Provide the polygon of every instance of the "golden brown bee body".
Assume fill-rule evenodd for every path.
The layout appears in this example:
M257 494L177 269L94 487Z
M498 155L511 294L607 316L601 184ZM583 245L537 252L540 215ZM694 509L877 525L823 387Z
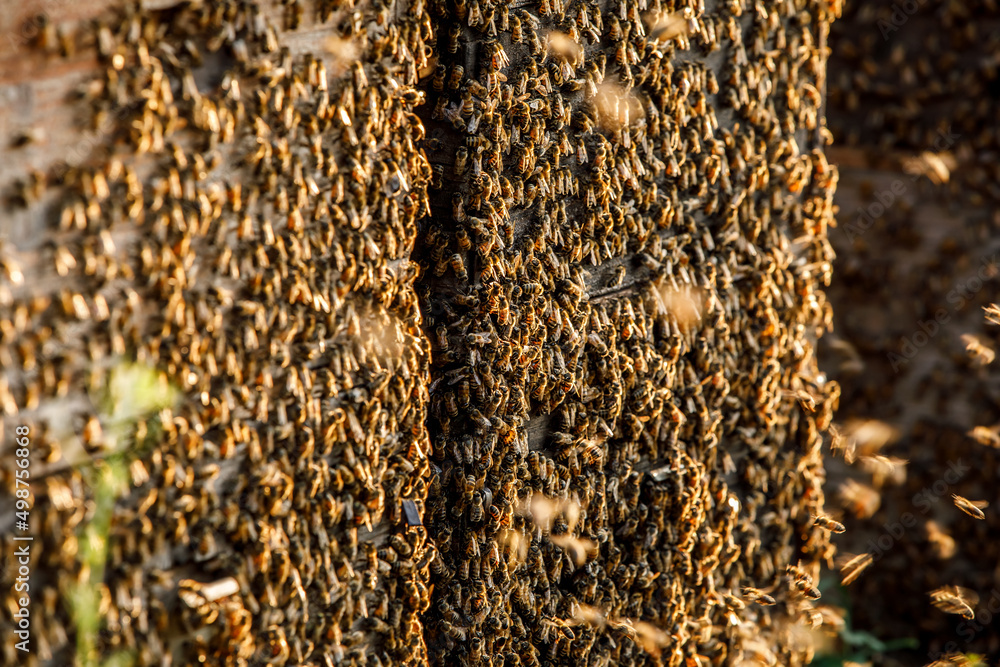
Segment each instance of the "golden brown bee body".
M955 506L970 516L982 520L986 518L982 508L986 506L986 503L981 501L971 501L963 497L956 494L952 494L952 498L954 502Z
M837 534L844 533L846 529L845 529L844 525L824 515L820 515L813 518L816 526Z
M869 553L864 553L856 556L845 561L841 568L843 585L848 585L858 578L873 561L873 556Z
M468 160L468 150L464 145L457 150L455 160L453 167L453 171L456 176L460 176L464 174Z
M452 269L455 273L460 282L464 282L468 281L468 275L465 266L464 260L461 254L455 252L448 261Z

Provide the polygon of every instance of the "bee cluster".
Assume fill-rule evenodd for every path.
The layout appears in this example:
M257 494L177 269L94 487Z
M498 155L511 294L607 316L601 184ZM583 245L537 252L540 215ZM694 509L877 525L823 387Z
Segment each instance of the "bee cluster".
M678 664L697 655L714 664L743 655L793 664L809 655L788 628L824 622L813 608L818 560L830 554L827 532L810 521L823 505L819 434L828 424L839 390L817 373L811 345L831 316L820 285L828 280L832 253L825 237L837 171L823 158L819 86L824 66L823 39L831 14L807 3L721 3L709 10L699 3L551 1L525 6L470 0L430 2L440 41L427 104L432 214L421 237L426 331L434 346L430 402L432 453L427 522L440 555L431 568L434 597L426 627L431 661L471 664ZM781 600L778 614L738 598L743 589L763 592L746 600ZM760 630L770 642L743 642Z
M840 413L848 456L861 466L841 471L838 461L827 461L831 488L843 502L847 532L837 547L875 555L870 572L852 584L852 599L866 601L851 610L854 624L879 637L917 637L919 645L912 654L900 656L898 664L923 664L950 653L978 654L991 665L1000 660L1000 638L989 627L998 581L995 535L1000 525L996 512L998 457L997 377L993 367L997 345L998 216L996 102L998 96L996 27L1000 14L996 2L966 4L939 0L921 3L849 3L831 31L827 114L837 144L845 144L836 203L841 211L840 228L829 236L837 252L837 283L827 292L834 305L836 335L823 340L821 362L843 385ZM905 185L878 216L870 212L895 182ZM887 461L894 470L888 478L882 474Z
M87 462L122 453L107 443L111 425L90 398L122 359L153 366L181 391L181 401L135 423L130 491L114 504L100 594L107 617L97 651L131 650L140 664L208 662L212 664L671 664L744 660L801 664L810 658L807 629L835 623L829 611L814 607L819 562L832 554L823 509L821 441L840 391L817 370L812 348L832 318L824 293L833 256L827 238L837 173L826 161L820 96L831 7L805 0L701 2L541 0L538 4L418 0L409 5L293 0L271 10L252 2L182 3L158 10L132 6L78 30L48 23L32 46L56 57L97 59L102 73L78 92L102 141L83 164L33 170L11 186L10 201L29 210L52 209L43 244L0 247L0 398L5 430L18 419L38 424L45 468L36 487L39 589L50 618L29 661L66 663L73 657L70 592L91 576L73 546L98 505L85 473ZM13 138L14 150L32 150L31 132ZM69 426L49 405L73 406Z
M136 423L130 489L115 505L107 536L107 565L98 590L106 620L95 647L103 656L126 650L141 664L333 664L419 661L425 658L419 614L427 608L426 570L435 553L422 524L428 442L425 423L429 354L413 283L419 270L408 258L426 202L430 168L419 147L423 129L411 110L421 100L415 71L428 49L429 24L405 17L390 21L385 5L354 9L321 1L310 16L296 18L298 3L285 4L286 31L302 20L324 25L314 53L292 51L290 41L259 4L246 2L192 3L154 10L131 6L68 33L80 58L97 58L102 73L78 92L102 141L86 161L35 175L37 195L17 202L26 207L54 192L57 207L40 245L4 246L0 299L3 432L26 419L38 424L32 598L41 617L26 664L73 663L72 591L90 580L76 539L97 508L83 474L92 462L122 454L107 448L112 425L90 398L124 358L157 369L181 392L182 400ZM67 405L74 418L63 431L51 408ZM4 494L14 494L14 470L5 466ZM11 642L4 642L4 663L19 661ZM5 570L4 600L18 596ZM12 554L11 530L5 530L1 549Z

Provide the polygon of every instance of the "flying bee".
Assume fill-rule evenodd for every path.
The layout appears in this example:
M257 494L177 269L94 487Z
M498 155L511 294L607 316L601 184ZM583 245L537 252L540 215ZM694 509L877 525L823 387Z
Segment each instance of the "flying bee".
M954 556L956 549L956 544L954 539L949 535L934 521L928 521L925 525L928 540L935 549L935 555L940 559L945 560Z
M970 357L976 365L983 366L991 364L995 358L995 351L985 343L980 337L970 334L962 334L961 338Z
M819 527L837 534L844 533L846 529L845 529L844 525L836 521L825 515L818 515L814 517L814 524Z
M859 518L868 518L874 515L881 503L881 496L879 492L869 486L859 483L849 478L841 486L838 491L843 505Z
M848 464L852 464L855 460L856 456L856 440L843 434L836 424L830 424L828 430L831 439L830 444L831 451L834 453L843 452L844 459Z
M929 592L933 606L947 613L960 615L967 619L972 619L976 616L972 606L978 604L978 596L973 591L957 586L944 586Z
M1000 325L1000 307L996 304L991 304L983 308L985 312L985 318L991 323L995 325Z
M840 568L842 575L842 584L846 586L850 584L858 578L873 562L873 557L871 553L865 552L844 561Z
M813 585L812 577L800 567L796 565L790 564L786 566L786 574L791 577L795 588L809 599L819 599L820 593Z
M989 505L984 501L971 501L963 497L956 494L952 494L954 505L970 516L981 520L985 519L985 513L981 510Z
M1000 448L1000 428L996 427L976 426L966 434L980 444L996 448Z

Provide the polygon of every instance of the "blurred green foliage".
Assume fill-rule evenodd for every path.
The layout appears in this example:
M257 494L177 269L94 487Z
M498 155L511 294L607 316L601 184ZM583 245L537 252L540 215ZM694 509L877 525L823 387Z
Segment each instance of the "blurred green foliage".
M104 625L102 617L102 591L108 547L108 538L115 505L132 487L130 463L143 455L148 443L156 442L159 429L159 412L174 405L180 395L179 390L170 383L164 374L151 367L122 361L110 371L107 384L90 396L97 407L104 437L104 456L91 459L80 466L84 478L93 495L88 520L81 527L79 536L81 565L83 569L81 581L71 593L69 602L76 631L76 663L82 667L128 667L134 664L135 657L130 651L118 651L102 659L98 655L96 638ZM141 441L137 441L136 422L145 419L146 427Z

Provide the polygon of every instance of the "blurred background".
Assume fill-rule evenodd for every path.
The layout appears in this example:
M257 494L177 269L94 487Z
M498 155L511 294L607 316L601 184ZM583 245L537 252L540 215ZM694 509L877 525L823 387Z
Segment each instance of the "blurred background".
M921 666L951 655L953 662L996 665L1000 659L1000 526L997 465L998 381L992 365L998 329L985 318L984 308L997 300L997 277L1000 273L998 123L1000 116L1000 14L996 2L908 1L847 2L831 31L826 116L835 141L827 156L839 169L837 228L829 232L837 257L829 298L834 306L835 331L820 342L821 367L842 386L838 424L842 440L832 436L826 492L831 509L839 503L847 532L836 537L840 559L871 552L873 563L847 589L839 586L838 560L825 587L824 600L847 608L846 630L822 661ZM929 592L947 586L961 586L976 616L970 619L935 608ZM956 506L951 494L988 503L981 521Z

